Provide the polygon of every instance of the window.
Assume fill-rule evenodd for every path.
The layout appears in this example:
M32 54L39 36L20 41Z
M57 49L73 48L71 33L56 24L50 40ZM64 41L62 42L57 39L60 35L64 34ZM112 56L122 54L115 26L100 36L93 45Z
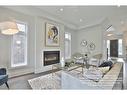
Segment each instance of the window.
M66 32L65 35L65 59L69 59L71 56L71 34Z
M123 55L122 50L122 39L119 39L118 42L118 53L121 57L122 53Z
M11 57L11 67L14 67L27 65L27 25L23 23L17 23L18 29L19 29L19 33L18 33L14 35L13 35L12 39L12 43L11 54L12 54Z

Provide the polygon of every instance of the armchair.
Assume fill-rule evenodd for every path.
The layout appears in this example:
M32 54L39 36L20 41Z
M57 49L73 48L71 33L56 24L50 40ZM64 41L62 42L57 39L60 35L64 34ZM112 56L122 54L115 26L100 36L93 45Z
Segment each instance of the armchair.
M4 84L4 82L9 90L9 86L7 82L8 80L8 75L6 73L6 69L4 68L0 68L0 86Z
M101 64L101 60L103 55L100 53L98 54L97 54L91 57L90 61L89 59L89 64L94 66L98 66L97 67Z
M72 56L73 61L74 59L74 63L82 63L83 65L83 56L84 58L83 54L79 53L74 53Z

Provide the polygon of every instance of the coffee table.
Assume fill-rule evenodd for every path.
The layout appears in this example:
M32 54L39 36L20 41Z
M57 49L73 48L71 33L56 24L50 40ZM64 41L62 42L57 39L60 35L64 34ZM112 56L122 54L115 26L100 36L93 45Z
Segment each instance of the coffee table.
M87 82L87 81L82 82L81 80L63 71L61 74L61 89L65 89L69 90L73 89L72 90L76 89L77 90L83 90L81 89L89 90L93 89L93 90L97 89L101 89L98 87L89 85ZM86 83L85 84L85 82L86 82Z

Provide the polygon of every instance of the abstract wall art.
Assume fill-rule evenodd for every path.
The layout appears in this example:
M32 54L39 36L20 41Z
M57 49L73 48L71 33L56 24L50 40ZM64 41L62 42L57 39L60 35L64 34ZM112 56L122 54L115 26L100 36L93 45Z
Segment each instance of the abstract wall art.
M46 31L45 35L46 33L45 38L45 42L46 46L59 46L59 34L60 36L59 31L59 27L53 24L47 23L46 24Z

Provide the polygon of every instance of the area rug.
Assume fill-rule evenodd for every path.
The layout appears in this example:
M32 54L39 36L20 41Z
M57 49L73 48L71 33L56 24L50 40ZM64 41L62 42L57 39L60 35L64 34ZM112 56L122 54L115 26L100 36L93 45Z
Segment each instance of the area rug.
M32 89L38 90L41 89L48 89L46 90L51 89L61 89L61 74L63 71L61 70L62 71L58 71L52 74L53 73L49 74L35 78L28 80L29 83ZM81 72L82 69L80 68L76 69L68 72L66 71L63 72L65 72L75 77L76 77L81 80L84 80L84 78Z
M35 78L28 80L29 83L32 89L38 90L45 89L60 89L61 87L60 75L61 71L56 72L58 73L49 74Z

